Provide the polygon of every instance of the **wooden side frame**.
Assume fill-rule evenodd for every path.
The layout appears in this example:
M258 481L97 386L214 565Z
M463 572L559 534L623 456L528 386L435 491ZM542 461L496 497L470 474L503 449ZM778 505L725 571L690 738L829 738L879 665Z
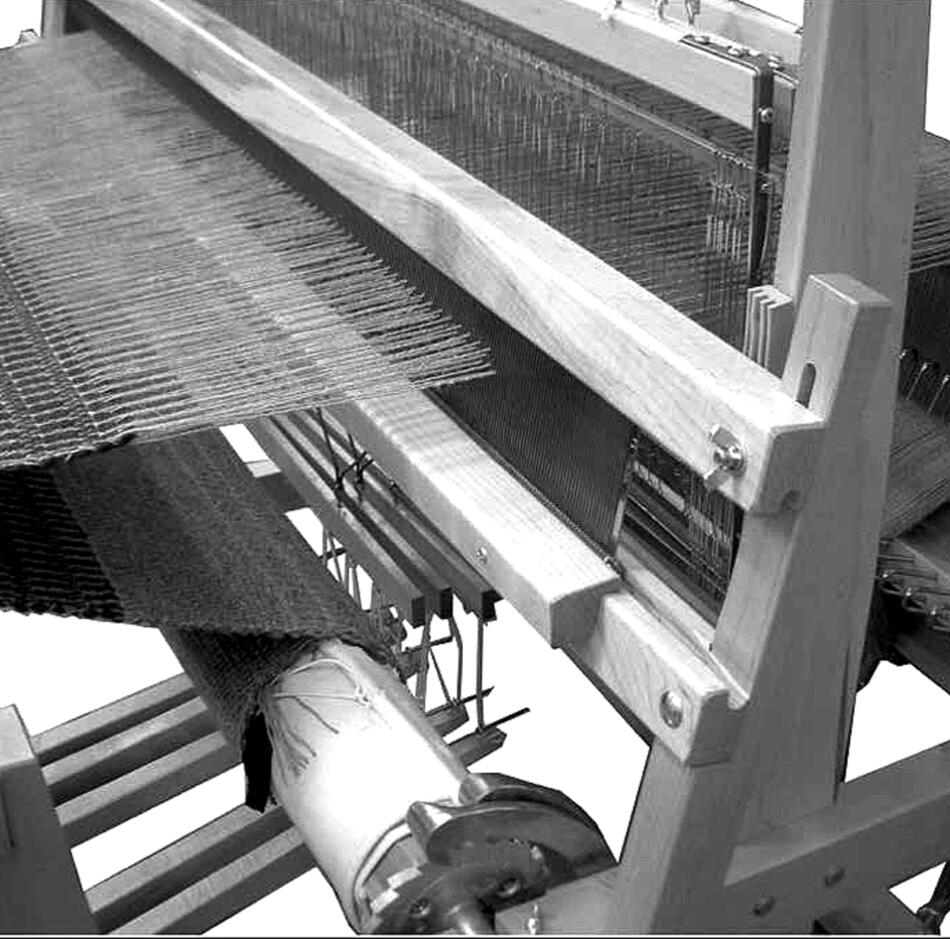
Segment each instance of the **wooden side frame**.
M666 748L654 743L623 853L609 923L611 929L640 933L748 929L748 916L727 900L723 888L734 847L764 823L790 820L834 799L837 780L839 726L849 635L836 628L873 574L849 549L867 514L877 509L862 502L859 473L867 460L859 419L869 395L889 323L890 308L885 299L844 275L809 280L783 381L795 394L814 365L810 404L827 418L829 429L816 480L800 512L747 517L740 552L712 646L712 654L749 695L738 742L730 762L694 768L686 766ZM808 931L814 914L805 906L754 919L770 930Z
M4 819L0 844L0 933L21 933L98 934L84 896L77 873L25 729L15 707L0 708L0 818Z

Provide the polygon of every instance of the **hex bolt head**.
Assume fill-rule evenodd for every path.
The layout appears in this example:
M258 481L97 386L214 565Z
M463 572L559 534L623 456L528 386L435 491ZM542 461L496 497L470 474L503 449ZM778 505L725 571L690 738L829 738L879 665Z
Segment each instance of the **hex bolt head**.
M487 563L489 555L487 549L483 546L479 546L476 551L476 558L479 563L483 564Z
M771 913L775 906L775 897L770 895L763 897L756 901L752 910L755 916L759 917L763 917Z
M670 728L675 729L679 727L682 723L684 714L684 702L681 696L673 690L665 690L661 696L660 701L660 713L663 720Z

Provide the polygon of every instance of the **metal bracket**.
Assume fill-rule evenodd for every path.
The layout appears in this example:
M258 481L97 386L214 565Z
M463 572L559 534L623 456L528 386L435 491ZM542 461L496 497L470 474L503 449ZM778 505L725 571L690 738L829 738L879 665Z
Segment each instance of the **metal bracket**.
M747 257L748 287L758 286L764 280L763 259L768 239L770 210L773 193L772 182L769 175L772 145L772 132L775 119L775 67L778 60L763 54L757 54L739 44L725 44L707 35L698 34L684 36L682 42L693 47L700 48L709 54L748 68L753 73L753 100L751 122L753 137L753 155L754 169L750 186L750 230Z

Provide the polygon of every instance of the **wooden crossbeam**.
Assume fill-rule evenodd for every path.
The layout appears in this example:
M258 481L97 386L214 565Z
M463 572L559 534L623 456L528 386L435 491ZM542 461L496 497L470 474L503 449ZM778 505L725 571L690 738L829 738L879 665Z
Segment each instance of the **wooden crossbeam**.
M32 747L41 765L46 765L124 731L197 697L196 690L186 675L179 674L123 698L106 706L66 722L32 737Z
M332 409L332 414L356 437L405 494L503 597L554 646L579 638L593 628L602 598L619 587L619 577L596 553L548 509L447 414L423 394L417 392L394 398L349 403Z
M312 855L293 828L281 832L149 910L115 929L114 934L142 935L173 934L201 934L312 868L314 863Z
M950 849L950 741L854 780L843 785L836 803L792 824L771 829L737 848L729 868L724 906L738 914L732 928L742 928L743 916L750 927L755 925L754 907L761 897L774 897L776 916L784 909L811 909L816 916L844 909L881 885L895 885L945 860Z
M504 197L321 80L192 0L89 0L97 7L403 241L634 421L695 471L705 474L713 465L712 427L724 426L741 442L745 456L745 472L722 481L721 490L742 507L759 512L779 512L789 492L807 490L822 437L822 420L784 393L777 379L732 347Z
M63 803L57 807L57 814L69 845L74 847L237 765L240 761L239 754L217 731L206 735L166 755L145 764L99 787Z
M291 829L291 823L281 808L273 807L261 814L244 806L239 806L164 848L91 888L86 894L94 918L102 933L114 932L146 916L156 907L165 904L163 918L184 913L181 895L218 871L239 860ZM212 918L207 907L204 914L206 920ZM284 869L288 876L293 869L292 865Z
M197 697L178 706L51 763L44 767L44 778L51 795L57 805L76 799L133 771L144 763L153 761L216 731L214 719L203 702Z

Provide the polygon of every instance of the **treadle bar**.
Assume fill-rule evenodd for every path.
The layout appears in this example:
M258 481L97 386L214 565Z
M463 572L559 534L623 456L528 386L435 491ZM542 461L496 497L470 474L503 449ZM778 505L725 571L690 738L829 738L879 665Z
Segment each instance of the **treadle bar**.
M35 735L31 739L33 750L42 766L48 764L124 731L197 697L197 693L189 678L183 674L179 674L110 704Z
M87 902L102 933L112 932L145 915L158 905L162 904L291 828L291 823L281 808L274 807L261 814L241 805L86 891Z
M201 699L193 698L183 704L101 741L46 765L43 770L44 779L56 806L75 799L134 770L145 762L152 761L215 731L216 726L212 716Z
M293 828L281 832L250 851L204 877L150 910L114 930L113 934L141 935L159 934L202 934L312 868L314 864L312 856Z
M74 847L191 788L228 770L240 762L239 754L217 731L203 737L93 790L57 806L57 814L68 843Z

